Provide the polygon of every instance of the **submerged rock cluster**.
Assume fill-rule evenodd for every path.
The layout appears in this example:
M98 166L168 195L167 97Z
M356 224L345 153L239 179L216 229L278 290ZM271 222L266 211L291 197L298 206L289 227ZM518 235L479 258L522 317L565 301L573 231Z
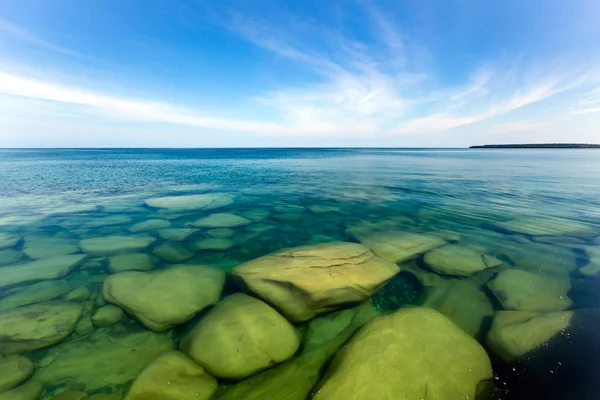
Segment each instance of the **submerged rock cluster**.
M330 201L307 206L281 202L269 208L230 209L236 196L220 192L147 198L142 204L108 204L98 216L53 219L42 233L0 233L0 400L70 399L91 400L177 400L181 399L262 400L440 399L481 398L494 391L494 369L499 361L507 365L545 356L545 348L571 332L588 313L580 310L572 296L574 274L585 283L598 279L598 241L592 228L582 223L553 219L541 223L531 217L497 222L489 234L499 236L491 243L447 229L429 230L402 216L365 220L348 218L344 207ZM288 231L317 221L324 222L319 233L285 247ZM558 240L579 244L584 266L573 251L556 250L552 243ZM551 251L561 251L560 256L543 258Z

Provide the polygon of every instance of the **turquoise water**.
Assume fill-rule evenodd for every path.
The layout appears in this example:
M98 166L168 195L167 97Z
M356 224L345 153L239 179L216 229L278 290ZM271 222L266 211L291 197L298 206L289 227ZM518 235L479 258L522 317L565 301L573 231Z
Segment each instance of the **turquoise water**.
M22 355L32 367L19 382L41 382L44 399L65 391L110 394L124 399L133 379L166 349L179 348L189 356L193 351L182 344L197 323L212 321L210 305L240 290L265 301L285 316L297 332L300 341L284 356L244 376L228 376L204 360L194 359L215 377L220 388L215 394L187 398L343 398L344 388L355 376L343 359L353 360L350 349L366 330L325 328L321 355L313 359L308 325L365 300L378 317L393 316L412 307L434 308L447 317L467 337L473 337L485 351L494 372L476 398L597 398L595 378L600 376L600 150L450 150L450 149L0 150L0 353L12 357ZM319 294L327 298L305 317L289 314L287 299L277 300L251 285L234 267L282 249L315 245L325 251L315 258L351 251L332 249L322 243L356 242L388 268L400 267L388 276L377 278L377 267L363 271L355 286L374 284L353 301L333 291ZM188 290L176 279L158 289L156 312L169 314L172 309L186 314L174 323L149 324L127 301L107 294L107 278L136 269L141 276L182 264L228 272L214 299L193 307L198 292L210 293L209 285ZM378 368L430 370L389 350L364 361L362 375ZM399 384L381 377L377 387L391 385L389 390L412 399L411 390L421 391L418 380ZM241 362L228 353L225 345L203 338L204 346L224 348L219 356L239 368L250 364L251 354ZM310 364L312 377L299 389L285 382ZM111 302L126 312L102 323L97 312ZM440 382L432 398L457 398L454 391ZM328 286L320 275L299 292L310 298L314 287ZM125 298L145 284L134 283L123 289ZM421 352L443 351L430 339ZM151 303L154 295L143 292L135 301ZM172 198L196 195L183 206ZM448 346L448 354L462 346L462 340ZM264 389L265 381L285 389ZM291 293L300 290L292 284L285 289ZM47 317L44 313L60 313L60 318ZM31 308L50 304L53 310ZM116 238L109 244L96 238ZM456 364L472 362L454 358ZM67 308L77 303L81 310Z

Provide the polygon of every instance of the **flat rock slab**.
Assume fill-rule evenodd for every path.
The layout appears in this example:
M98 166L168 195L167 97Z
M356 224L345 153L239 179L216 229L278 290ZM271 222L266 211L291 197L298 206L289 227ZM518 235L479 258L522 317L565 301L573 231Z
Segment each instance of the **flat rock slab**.
M582 236L595 236L597 234L591 226L577 221L566 219L549 217L547 218L523 218L500 222L493 223L493 225L507 231L525 234L535 236L561 236L565 235Z
M313 318L317 314L364 301L400 270L396 264L375 256L367 247L357 243L332 242L286 249L258 258L234 267L231 272L234 279L242 288L249 290L276 307L289 319L295 322L301 322Z
M148 236L107 236L105 237L101 237L84 239L79 242L79 246L83 252L96 256L107 256L140 251L145 249L155 242L155 238Z
M219 302L182 340L181 349L213 376L225 378L240 379L279 363L292 356L300 345L300 335L292 325L274 309L262 301L241 293L236 293Z
M235 230L234 230L230 228L214 228L216 229L211 229L205 232L208 236L216 238L229 238L235 235Z
M508 362L523 356L529 352L541 347L557 334L567 329L573 316L573 311L565 311L546 313L542 313L527 311L498 311L493 321L492 326L487 336L487 345L495 354L505 361Z
M109 257L109 272L114 273L129 271L149 271L153 269L153 264L148 254L144 253L128 253Z
M495 257L475 251L469 248L458 245L447 245L435 249L425 254L424 261L429 267L440 274L460 276L468 276L486 269L500 266L503 262Z
M162 239L172 241L184 241L190 236L199 231L193 228L166 228L158 230L158 234Z
M48 355L54 359L51 363L35 372L34 379L38 379L47 386L67 385L71 386L80 385L88 391L92 391L113 386L126 384L133 380L149 363L162 353L174 349L174 343L168 335L151 332L140 329L129 331L117 325L103 329L99 329L90 334L61 344L48 350Z
M170 221L163 219L151 219L141 222L137 223L129 227L127 231L134 233L149 231L153 230L166 229L171 225Z
M571 306L572 302L567 295L571 287L569 281L561 278L547 277L524 271L515 269L508 269L500 272L493 280L488 283L488 286L505 309L510 310L547 312L556 311L561 311Z
M405 232L393 231L386 231L374 230L367 227L354 227L348 228L346 232L357 239L361 243L369 248L380 257L395 263L400 263L411 260L420 255L448 243L438 236Z
M173 351L162 355L145 368L132 385L124 400L173 399L185 399L206 400L210 399L218 387L218 382L193 361L182 353Z
M76 303L64 302L50 302L26 306L0 312L0 354L19 354L43 348L57 343L71 334L82 313L82 306Z
M416 400L426 398L441 400L474 399L478 383L493 378L490 360L482 346L440 313L426 308L406 308L389 315L377 318L368 323L351 338L347 346L338 353L319 387L314 390L314 400L411 399Z
M38 400L43 390L43 386L39 382L35 381L30 381L20 386L10 390L0 395L0 400Z
M77 266L78 266L86 256L81 254L67 255L55 256L13 266L3 267L0 274L0 289L20 285L46 280L58 279L62 278L72 271Z
M246 218L230 213L216 213L199 219L192 223L193 226L204 228L230 228L243 226L248 225L252 223L252 221Z
M0 233L0 249L3 249L11 247L15 245L20 241L21 237L17 235L6 233Z
M5 297L0 300L0 311L18 307L52 300L68 292L72 289L68 282L64 280L50 280L36 283L25 287Z
M79 248L76 240L43 236L29 236L24 239L23 253L32 259L37 259L60 255L65 255L79 252Z
M227 206L233 203L233 196L225 193L207 193L205 194L179 196L170 196L147 199L145 202L150 207L167 209L174 212L200 210L210 210Z
M137 319L148 328L160 332L187 321L199 311L210 305L217 303L220 297L225 281L225 272L219 269L194 265L180 265L164 270L152 272L125 272L112 275L106 278L103 285L103 295L106 300L121 307L129 314Z

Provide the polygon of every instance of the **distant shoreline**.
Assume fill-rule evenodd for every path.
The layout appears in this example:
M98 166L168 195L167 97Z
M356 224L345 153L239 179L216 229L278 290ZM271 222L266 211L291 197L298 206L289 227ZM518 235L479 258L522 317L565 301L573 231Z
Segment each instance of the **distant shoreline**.
M532 148L555 149L562 149L585 148L600 148L600 144L588 144L566 143L552 143L548 144L498 144L486 145L470 146L469 149L507 149Z

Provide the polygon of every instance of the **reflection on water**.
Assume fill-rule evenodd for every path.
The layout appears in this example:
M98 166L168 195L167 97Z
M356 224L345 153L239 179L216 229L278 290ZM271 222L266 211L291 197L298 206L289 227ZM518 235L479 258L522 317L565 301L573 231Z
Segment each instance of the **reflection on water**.
M477 399L596 398L600 365L600 203L600 153L593 150L509 151L417 150L2 150L0 161L0 399L397 399Z

